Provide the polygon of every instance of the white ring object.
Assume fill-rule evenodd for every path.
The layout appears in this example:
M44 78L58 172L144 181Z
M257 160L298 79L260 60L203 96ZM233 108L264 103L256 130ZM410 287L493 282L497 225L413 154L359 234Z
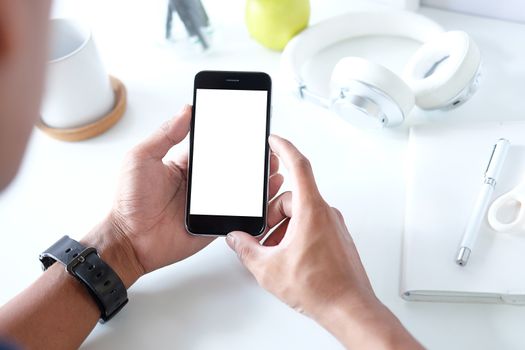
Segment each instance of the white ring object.
M416 104L423 109L449 108L449 104L457 105L462 101L453 99L469 86L479 72L481 57L479 49L467 33L460 31L451 31L437 35L422 46L418 50L411 58L404 69L403 78L412 89L416 97Z
M525 232L525 181L512 190L501 196L494 201L490 207L487 216L489 224L495 231L507 233L520 232ZM516 213L509 222L504 222L500 219L503 210L512 208L513 207L512 211Z

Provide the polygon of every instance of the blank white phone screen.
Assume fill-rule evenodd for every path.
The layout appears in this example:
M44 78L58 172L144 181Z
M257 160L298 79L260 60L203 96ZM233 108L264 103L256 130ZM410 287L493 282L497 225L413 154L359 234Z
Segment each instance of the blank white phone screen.
M262 217L263 211L267 105L268 92L257 90L197 89L196 94L191 193L190 206L190 215L212 215Z

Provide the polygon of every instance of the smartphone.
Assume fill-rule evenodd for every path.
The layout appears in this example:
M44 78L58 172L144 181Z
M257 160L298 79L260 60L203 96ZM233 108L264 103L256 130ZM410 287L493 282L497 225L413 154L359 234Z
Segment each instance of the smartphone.
M244 231L254 236L262 234L266 226L266 219L269 166L269 151L268 138L270 129L271 107L271 91L272 83L269 75L261 72L202 71L195 75L192 117L190 135L186 216L185 221L188 232L197 235L224 235L235 230Z

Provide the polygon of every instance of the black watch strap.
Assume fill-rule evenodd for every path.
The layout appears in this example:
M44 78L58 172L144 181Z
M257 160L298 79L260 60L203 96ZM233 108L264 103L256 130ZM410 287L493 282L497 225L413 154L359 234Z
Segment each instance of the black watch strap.
M91 247L87 248L78 242L72 239L66 235L59 240L39 256L44 270L50 267L56 260L66 266L66 270L82 283L87 289L97 304L101 312L101 323L106 322L121 310L128 301L126 289L122 281L112 268L101 259L95 248Z

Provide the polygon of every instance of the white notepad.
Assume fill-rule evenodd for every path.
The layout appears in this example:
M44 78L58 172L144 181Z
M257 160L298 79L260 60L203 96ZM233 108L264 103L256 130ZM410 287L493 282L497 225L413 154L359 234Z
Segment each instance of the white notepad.
M493 199L510 190L525 179L525 122L506 122L459 126L424 126L412 128L410 136L407 165L407 196L401 279L401 296L408 300L525 304L525 235L498 233L491 229L485 217L478 239L466 267L458 266L455 261L458 246L482 183L483 177L493 146L499 138L507 138L512 144L503 168L502 175L494 193Z

